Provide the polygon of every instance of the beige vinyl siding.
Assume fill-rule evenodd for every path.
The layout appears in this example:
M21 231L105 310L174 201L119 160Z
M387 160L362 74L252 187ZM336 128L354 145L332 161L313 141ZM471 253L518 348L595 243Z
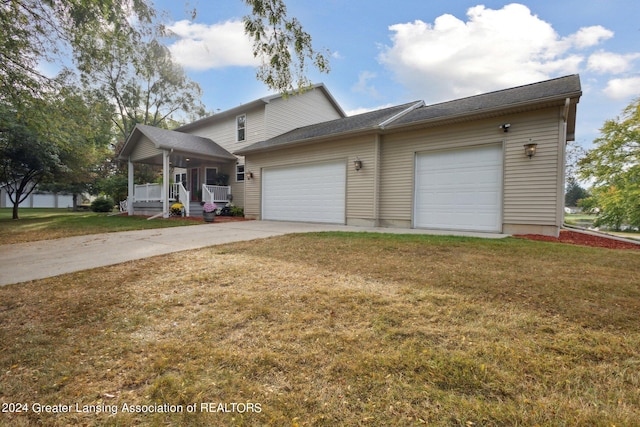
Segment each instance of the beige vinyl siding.
M557 209L558 203L562 204L562 200L558 200L563 194L558 195L558 180L563 176L562 159L558 158L560 134L559 129L560 120L558 108L552 108L533 113L518 121L518 127L506 147L505 158L504 213L503 223L508 224L558 225L557 220ZM536 155L530 159L524 155L524 144L528 143L529 139L538 144Z
M381 151L381 177L380 218L383 225L411 226L413 209L414 193L414 180L415 158L416 153L438 150L453 149L480 145L501 143L505 137L504 133L497 128L503 121L488 120L479 123L467 124L462 124L394 134L384 135Z
M210 139L230 152L244 148L254 143L264 140L264 125L265 117L263 108L257 108L237 114L239 115L246 114L246 120L245 141L241 142L236 142L236 116L230 116L220 122L207 124L192 130L188 133Z
M348 224L374 223L374 208L373 203L374 197L375 167L374 136L370 135L349 139L344 139L328 142L263 153L252 154L247 160L245 173L253 172L253 179L245 181L246 200L245 213L248 217L259 218L261 213L261 173L266 168L293 165L300 165L339 160L345 162L347 168L346 215ZM363 168L359 171L354 171L353 162L357 156L363 163Z
M265 106L265 121L266 125L264 138L268 139L297 128L317 123L336 119L341 117L334 107L324 94L320 89L312 89L302 94L281 98L275 99Z
M504 143L503 223L551 225L556 224L559 168L558 150L559 108L550 108L533 112L517 114L472 122L383 135L381 151L380 202L380 223L384 225L410 227L412 223L414 188L415 153L499 143ZM536 156L529 160L525 155L523 146L530 137L538 144ZM511 130L506 133L498 128L502 123L511 123Z
M131 161L135 162L153 157L161 154L162 150L157 149L152 141L147 137L143 135L140 140L135 146L131 153Z

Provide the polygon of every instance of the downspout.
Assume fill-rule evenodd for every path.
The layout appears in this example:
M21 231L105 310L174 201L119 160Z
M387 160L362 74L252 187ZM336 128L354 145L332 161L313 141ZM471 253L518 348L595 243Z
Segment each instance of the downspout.
M561 201L558 205L557 221L556 222L560 229L564 224L565 192L566 170L566 156L567 134L567 124L570 105L570 98L566 97L563 109L562 116L561 133L558 146L559 154L558 158L559 158L561 162L559 170L560 175L558 193L558 197L560 197Z

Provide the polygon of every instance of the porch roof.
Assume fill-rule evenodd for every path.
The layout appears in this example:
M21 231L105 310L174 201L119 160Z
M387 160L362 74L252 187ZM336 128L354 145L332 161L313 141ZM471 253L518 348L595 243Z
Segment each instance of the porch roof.
M137 124L122 148L119 157L122 161L130 158L134 162L154 164L162 164L162 150L172 151L171 159L175 166L186 167L186 162L191 160L190 165L194 165L193 161L236 161L236 157L211 139L176 131L162 129L147 125Z

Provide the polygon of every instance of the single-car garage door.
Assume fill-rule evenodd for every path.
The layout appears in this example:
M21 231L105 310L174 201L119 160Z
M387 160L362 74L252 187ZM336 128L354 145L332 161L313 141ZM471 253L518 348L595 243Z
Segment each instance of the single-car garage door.
M425 228L497 232L501 231L502 191L502 144L453 150L422 153L416 155L414 223L415 228Z
M333 162L265 169L262 174L262 218L266 220L277 220L334 223L345 224L346 167L344 162Z

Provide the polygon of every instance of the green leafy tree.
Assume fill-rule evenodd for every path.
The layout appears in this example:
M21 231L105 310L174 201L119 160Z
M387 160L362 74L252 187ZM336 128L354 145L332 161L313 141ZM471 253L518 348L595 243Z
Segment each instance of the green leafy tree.
M595 224L619 229L625 225L640 229L640 97L624 109L622 116L614 120L607 120L601 130L601 137L594 141L596 147L588 151L578 164L580 177L593 182L592 197L584 202L584 206L598 208L599 214Z
M295 18L288 17L284 0L243 0L251 9L251 14L243 18L245 31L254 41L253 50L254 56L262 60L262 65L258 68L257 77L271 88L283 93L296 89L301 89L310 84L307 75L309 60L320 72L330 72L329 61L326 52L319 52L314 49L311 36L303 30L302 24Z
M569 177L567 181L567 186L565 196L565 206L575 207L579 205L580 200L588 198L589 194L587 190L580 186L579 182L573 177Z
M86 192L93 192L96 180L104 175L102 166L107 160L111 153L110 146L112 142L112 127L110 122L113 110L111 104L97 91L84 91L77 89L73 86L65 86L61 92L53 107L57 117L53 121L59 151L60 162L66 166L45 181L39 186L39 190L69 193L73 195L74 211L77 206L77 195Z
M50 140L44 124L48 122L37 114L43 106L41 100L31 100L21 111L10 105L0 105L0 182L5 188L13 205L12 219L19 219L18 205L25 200L35 189L40 182L53 176L65 167L60 160L60 153L59 146ZM30 111L27 115L25 110Z

